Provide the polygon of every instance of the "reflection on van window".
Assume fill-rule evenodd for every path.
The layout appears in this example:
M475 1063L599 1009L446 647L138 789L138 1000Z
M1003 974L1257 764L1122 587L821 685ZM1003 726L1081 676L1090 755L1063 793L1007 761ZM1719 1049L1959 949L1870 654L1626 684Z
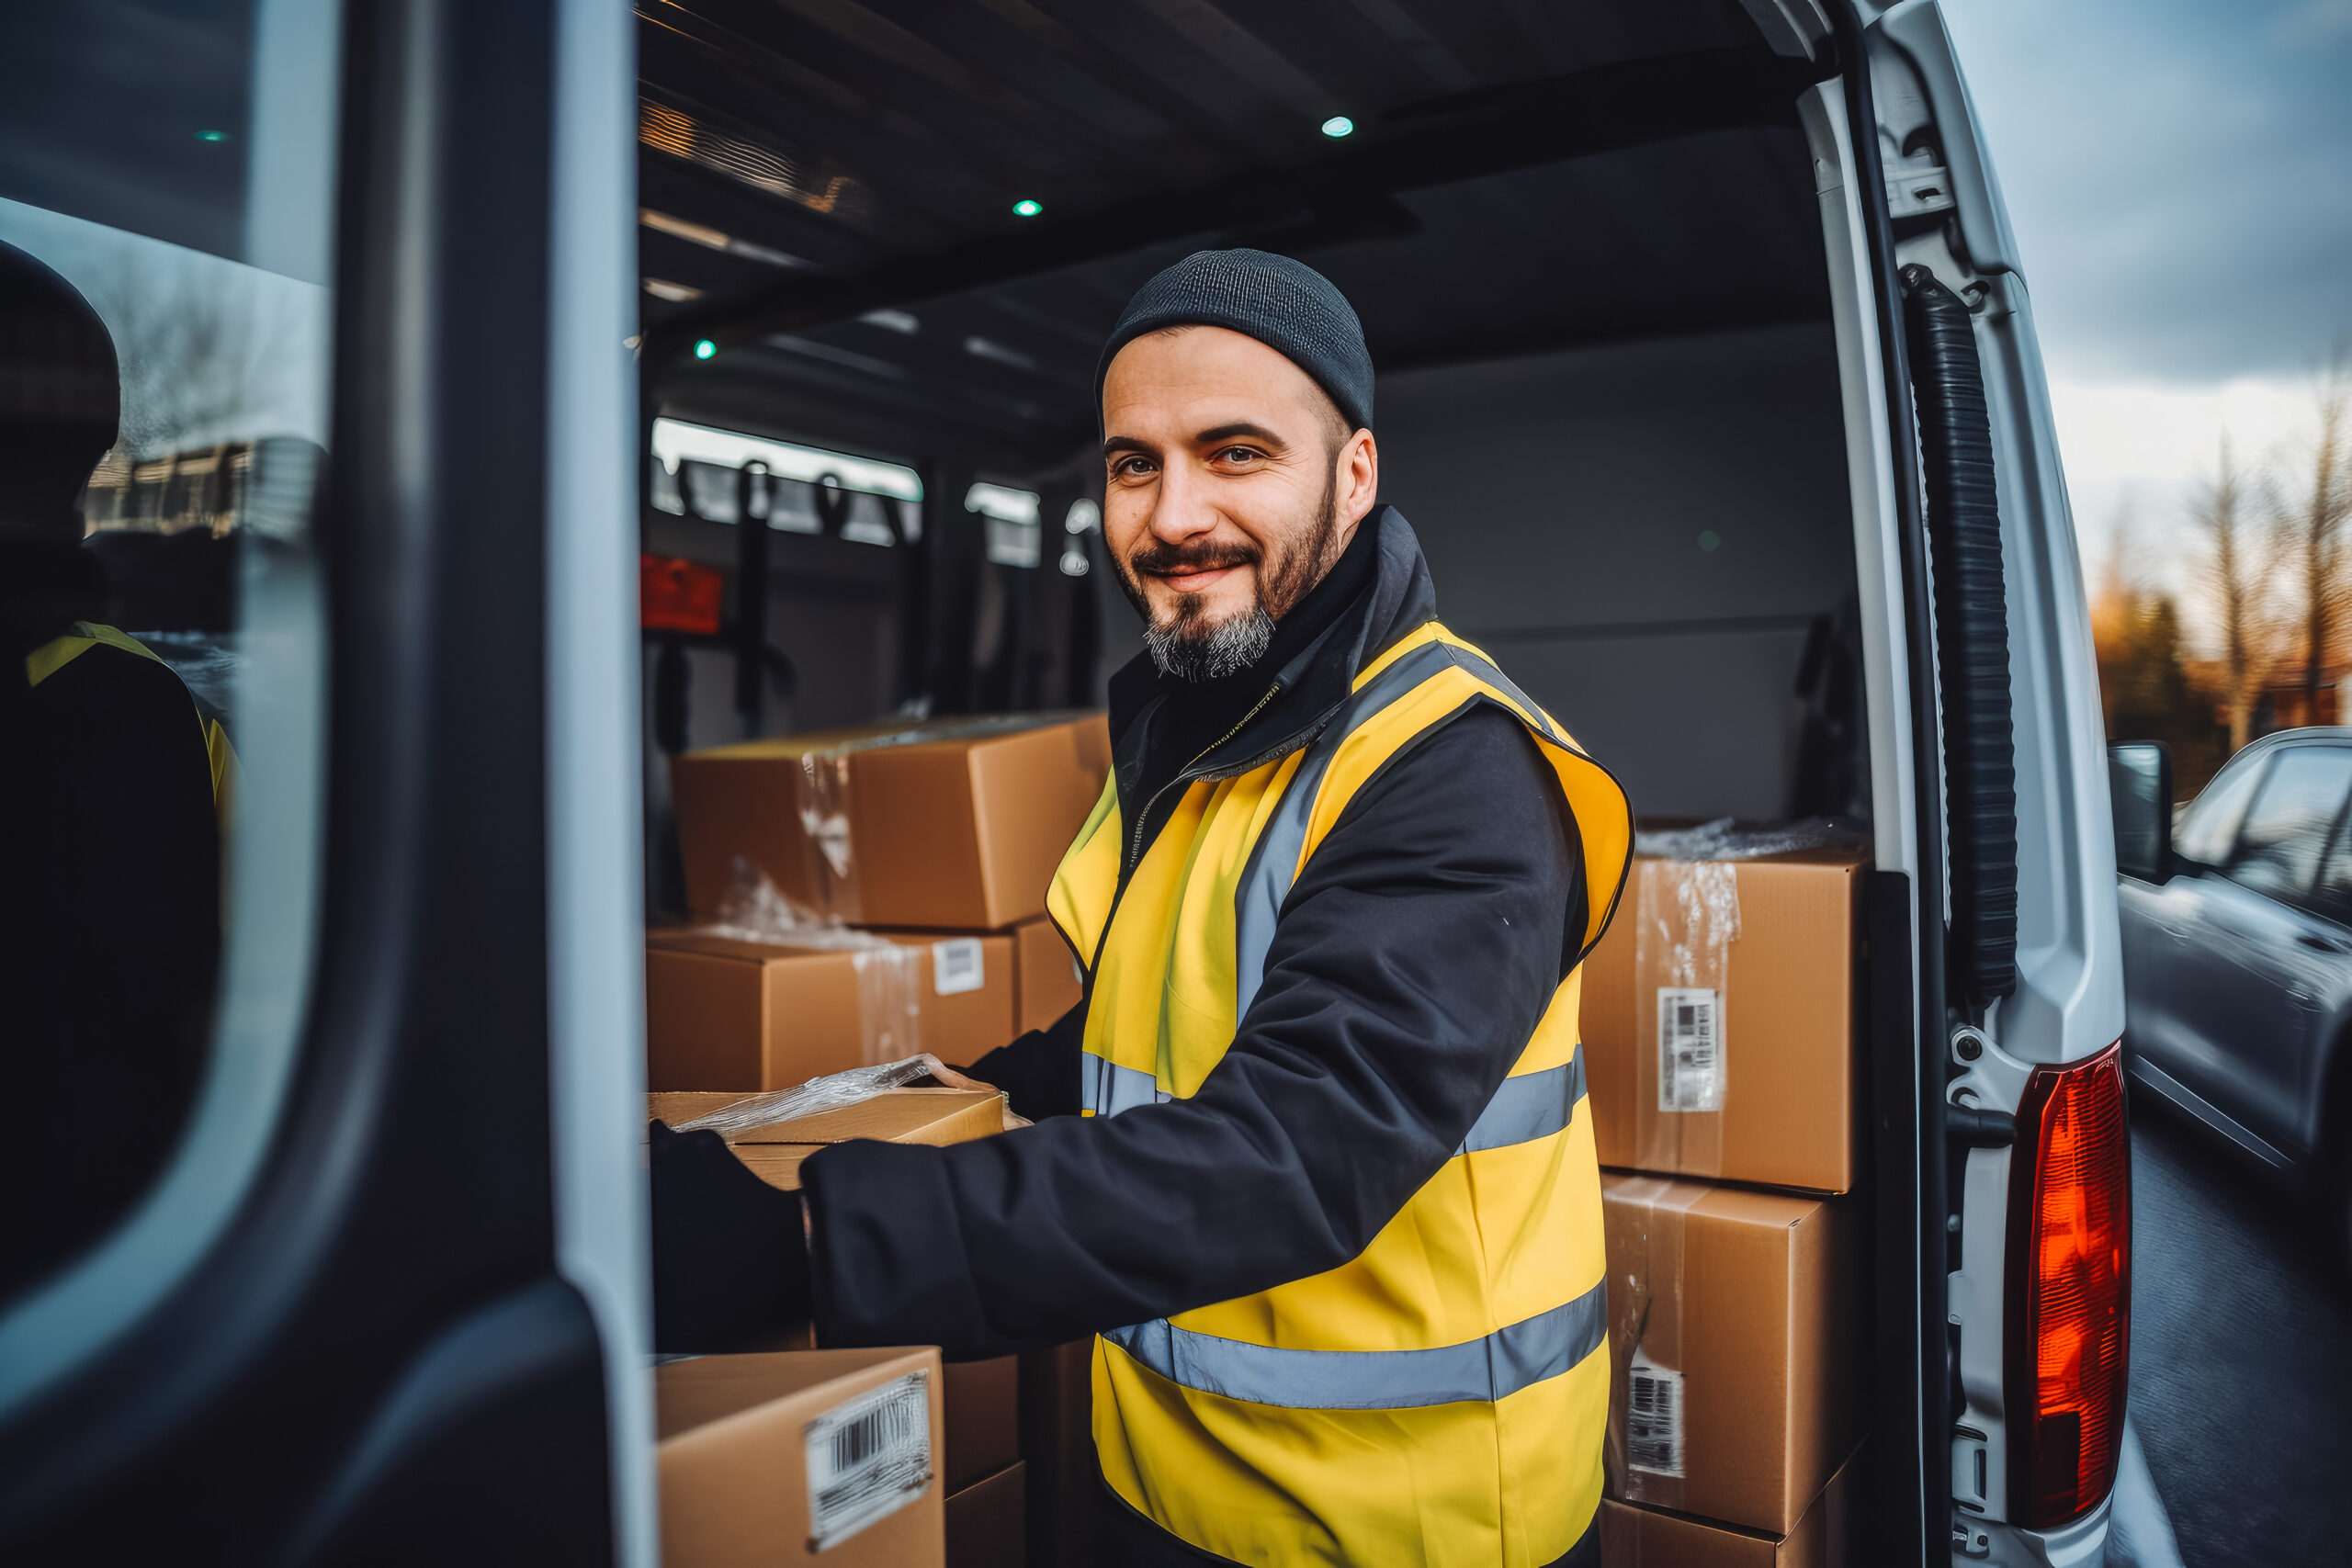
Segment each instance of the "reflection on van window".
M0 628L15 674L0 682L10 765L0 773L0 862L8 871L0 931L0 995L7 998L6 1063L12 1092L28 1110L6 1140L0 1298L54 1274L127 1215L183 1144L214 1060L227 934L264 897L242 897L233 870L241 822L297 820L269 812L285 783L275 739L316 689L316 653L286 635L288 595L309 606L308 521L324 434L325 289L220 256L21 203L0 201ZM268 769L248 819L249 769ZM277 638L247 635L275 623Z

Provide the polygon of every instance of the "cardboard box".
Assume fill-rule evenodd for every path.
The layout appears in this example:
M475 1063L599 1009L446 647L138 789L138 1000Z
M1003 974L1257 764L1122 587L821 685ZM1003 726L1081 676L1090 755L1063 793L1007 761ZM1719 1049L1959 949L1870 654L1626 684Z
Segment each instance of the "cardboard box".
M727 1140L745 1165L775 1187L797 1191L799 1164L820 1148L858 1138L946 1145L1003 1132L1008 1100L1001 1090L901 1087L854 1106L752 1128L728 1135ZM745 1098L734 1093L659 1092L648 1094L648 1119L663 1121L673 1128Z
M790 1087L827 1074L927 1051L949 1063L967 1063L1015 1037L1016 938L1009 934L889 934L886 940L917 953L905 972L876 965L872 953L738 941L689 931L649 932L647 962L648 1085L658 1090L759 1090ZM899 1028L895 1015L910 993L917 1010L910 1028Z
M943 1472L950 1496L1021 1461L1019 1358L1008 1356L978 1361L949 1362L944 1366L945 1458Z
M1867 856L1837 850L1801 850L1748 861L1689 863L1640 859L1611 928L1584 964L1581 1024L1599 1161L1604 1166L1845 1193L1859 1174L1859 923Z
M1847 1461L1784 1538L1606 1499L1600 1504L1601 1568L1846 1568L1852 1531L1854 1461Z
M663 1568L760 1568L820 1553L827 1568L936 1568L944 1562L944 1490L937 1471L944 1440L938 1352L922 1348L695 1357L655 1368L662 1550Z
M682 755L673 761L673 793L689 906L699 918L712 915L729 886L734 856L746 855L789 899L862 925L997 930L1042 914L1052 873L1100 796L1111 762L1106 719L1094 713L954 718L759 740Z
M1780 1537L1792 1531L1860 1436L1854 1370L1861 1358L1849 1224L1842 1207L1821 1200L1660 1178L1603 1174L1612 1378L1607 1465L1610 1495L1706 1517Z
M1082 977L1069 944L1050 918L1023 923L1015 929L1017 982L1015 1034L1048 1028L1082 999Z
M950 1495L945 1501L946 1568L1025 1568L1024 1466L1017 1461L991 1476Z

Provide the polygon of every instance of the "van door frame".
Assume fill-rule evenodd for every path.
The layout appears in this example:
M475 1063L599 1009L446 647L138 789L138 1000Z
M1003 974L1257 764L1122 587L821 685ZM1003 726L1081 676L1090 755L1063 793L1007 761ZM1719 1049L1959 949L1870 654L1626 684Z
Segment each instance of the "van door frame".
M1951 1510L1941 1459L1948 1446L1943 1101L1926 1088L1939 1081L1944 1025L1942 785L1922 496L1917 468L1917 440L1863 23L1852 0L1831 5L1841 73L1805 93L1800 109L1815 164L1846 413L1871 747L1876 861L1868 908L1871 1204L1867 1244L1875 1334L1868 1418L1872 1438L1864 1551L1877 1560L1932 1562L1948 1551L1938 1518Z

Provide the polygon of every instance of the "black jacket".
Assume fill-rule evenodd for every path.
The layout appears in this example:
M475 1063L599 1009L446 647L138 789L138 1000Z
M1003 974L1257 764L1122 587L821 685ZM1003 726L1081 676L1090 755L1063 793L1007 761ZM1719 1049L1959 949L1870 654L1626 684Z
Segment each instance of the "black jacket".
M1103 1119L1076 1117L1085 1006L976 1064L975 1075L1005 1087L1036 1127L949 1148L857 1142L820 1152L801 1168L811 1221L816 1320L821 1344L937 1343L951 1359L1000 1355L1172 1314L1324 1271L1356 1256L1453 1152L1523 1047L1576 953L1584 922L1581 852L1555 777L1518 720L1494 705L1476 705L1431 732L1364 785L1306 867L1280 912L1261 986L1227 1053L1193 1097ZM1400 515L1385 507L1363 525L1377 530L1377 565L1358 600L1266 682L1273 700L1179 777L1234 775L1307 744L1331 717L1362 665L1435 614L1434 593L1416 538ZM1114 682L1111 719L1124 821L1153 808L1129 793L1140 777L1154 682L1141 660Z

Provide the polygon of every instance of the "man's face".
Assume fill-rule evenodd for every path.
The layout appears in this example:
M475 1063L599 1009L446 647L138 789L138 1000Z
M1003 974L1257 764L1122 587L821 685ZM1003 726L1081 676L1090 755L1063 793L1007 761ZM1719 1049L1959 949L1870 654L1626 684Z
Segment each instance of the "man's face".
M1229 673L1261 653L1272 628L1329 570L1371 507L1377 491L1376 452L1369 431L1346 432L1335 408L1311 378L1279 352L1238 332L1202 326L1146 334L1122 348L1104 381L1105 541L1123 584L1148 623L1148 639L1162 668L1194 678Z

